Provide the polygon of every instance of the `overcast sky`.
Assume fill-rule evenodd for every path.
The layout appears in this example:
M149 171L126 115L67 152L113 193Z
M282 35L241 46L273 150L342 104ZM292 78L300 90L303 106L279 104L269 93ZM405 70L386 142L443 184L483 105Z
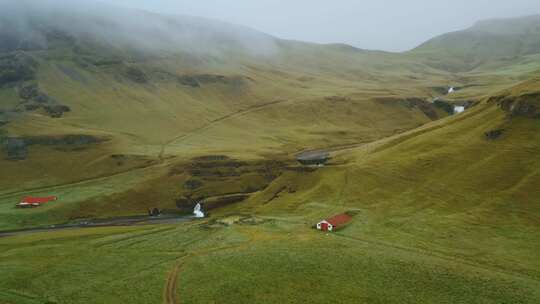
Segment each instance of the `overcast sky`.
M248 26L275 36L282 38L324 43L343 42L362 48L398 51L410 49L430 38L443 33L467 28L479 20L497 17L509 17L536 14L540 14L540 0L365 0L109 0L104 2L170 14L184 14L212 18Z

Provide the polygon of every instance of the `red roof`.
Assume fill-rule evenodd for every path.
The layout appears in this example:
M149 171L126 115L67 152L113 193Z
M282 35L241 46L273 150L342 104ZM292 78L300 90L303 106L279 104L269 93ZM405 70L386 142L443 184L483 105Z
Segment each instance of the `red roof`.
M352 217L346 214L341 214L325 220L333 226L336 227L342 226L346 224L352 220Z
M28 197L24 197L21 201L21 203L36 204L43 204L51 201L55 201L57 198L56 196L40 197L36 197L26 196Z

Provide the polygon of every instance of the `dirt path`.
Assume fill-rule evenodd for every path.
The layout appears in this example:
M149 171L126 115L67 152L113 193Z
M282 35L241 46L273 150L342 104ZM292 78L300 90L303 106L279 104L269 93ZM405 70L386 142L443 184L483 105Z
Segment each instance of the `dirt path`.
M180 302L178 292L178 279L181 272L182 267L188 259L199 256L210 254L214 252L224 251L224 250L244 248L248 246L254 242L251 238L249 240L240 244L221 247L212 249L197 251L193 252L182 258L178 261L168 274L167 277L163 294L163 304L179 304Z
M164 154L167 146L168 146L179 140L183 140L197 134L202 131L209 129L218 124L227 120L242 116L261 109L282 103L288 102L293 100L284 99L286 100L278 100L266 103L255 105L239 111L228 114L211 121L207 124L176 137L163 144L158 155L159 162L155 164L141 168L137 168L109 175L95 177L64 184L33 188L12 192L0 193L0 199L10 198L14 196L19 196L28 194L30 192L53 191L56 189L66 188L74 186L78 186L100 181L145 170L154 168L159 166L165 164Z
M175 137L163 144L160 153L159 157L163 158L167 146L168 146L178 141L184 140L203 131L207 130L222 122L235 118L240 117L253 112L272 106L279 104L289 102L294 100L287 99L282 99L274 101L256 105L228 114L213 120L206 124L200 127L194 129L184 134Z
M177 290L177 286L178 276L180 271L183 264L183 261L179 261L173 268L169 273L167 277L166 283L163 296L165 304L178 304L179 302Z
M46 186L42 187L32 188L19 191L4 193L0 194L0 200L15 197L21 197L30 193L35 192L53 191L65 188L69 188L75 186L82 186L96 182L106 181L106 180L127 175L132 174L136 172L150 170L162 165L162 163L157 163L145 167L135 168L130 170L112 174L85 179L69 183L63 184Z

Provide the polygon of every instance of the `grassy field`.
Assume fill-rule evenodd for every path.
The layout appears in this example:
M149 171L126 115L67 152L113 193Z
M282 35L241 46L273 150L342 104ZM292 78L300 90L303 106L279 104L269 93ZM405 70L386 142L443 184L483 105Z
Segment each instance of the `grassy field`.
M9 123L0 127L0 143L5 137L43 140L28 146L26 160L9 160L7 142L0 151L0 231L45 226L91 219L141 215L154 207L179 213L182 197L204 198L211 207L209 218L174 224L74 229L26 233L0 238L0 303L327 303L540 303L540 205L540 121L538 117L540 84L540 57L531 50L535 43L524 43L521 50L508 45L491 53L493 43L524 41L529 38L514 33L484 34L481 24L469 30L440 37L404 54L360 50L342 45L323 45L277 40L274 56L260 57L231 52L225 56L162 53L145 56L94 45L73 45L69 39L51 43L50 49L25 52L38 66L33 79L0 86L0 119L9 118ZM20 90L27 84L37 84L40 91L72 110L55 119L44 108L26 111ZM355 214L351 224L335 234L317 232L311 227L323 218L345 212ZM332 159L325 167L304 168L294 160L297 152L318 149L330 151ZM57 195L59 200L36 209L17 209L13 206L25 195ZM466 112L451 116L430 102L436 96L452 104L470 104ZM94 144L72 144L51 140L76 134L105 139ZM240 203L220 203L220 197L245 196ZM454 94L444 95L450 85L459 89ZM513 29L530 28L528 20Z
M259 219L259 224L237 222L231 225L216 223L194 223L176 226L89 229L14 237L0 240L3 276L0 297L4 303L105 303L119 302L142 303L170 303L170 299L179 303L273 303L277 302L320 303L336 299L344 302L367 303L534 303L540 298L538 277L529 273L517 272L477 262L474 258L408 246L400 246L378 239L367 232L356 232L363 221L358 220L342 232L329 235L310 230L309 221L299 218L269 218ZM225 218L223 222L233 222L235 219Z
M246 202L214 211L211 219L175 225L84 229L30 234L0 239L2 283L0 298L4 303L100 303L119 302L142 303L273 303L277 302L318 303L336 300L359 303L537 303L540 299L540 267L537 200L540 194L538 154L538 120L519 117L511 119L494 104L483 103L460 115L431 123L420 128L367 144L334 151L331 165L311 172L284 172L265 190L254 195ZM351 224L335 234L320 233L310 228L321 218L344 211L352 211L356 214ZM501 93L513 96L536 90L536 82L531 81ZM502 138L487 140L483 133L497 128L505 128ZM284 186L295 191L278 192Z

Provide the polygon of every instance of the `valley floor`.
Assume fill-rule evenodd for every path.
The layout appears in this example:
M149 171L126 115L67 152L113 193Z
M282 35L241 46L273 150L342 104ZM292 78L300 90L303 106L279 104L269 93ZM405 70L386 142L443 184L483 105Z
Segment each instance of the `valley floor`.
M253 192L246 201L213 210L210 218L176 224L92 228L32 233L0 238L0 303L322 303L331 301L345 303L536 303L540 301L540 267L538 223L539 171L539 121L518 117L509 122L503 111L493 105L483 104L464 113L368 144L348 145L331 149L333 158L327 166L315 169L283 171L261 190ZM145 182L171 173L169 166L157 166L55 189L68 195L85 195L110 183L111 193L107 205L126 198L115 196L116 186L133 179L133 184L122 185L128 188L138 184L141 170L146 173ZM322 233L312 228L320 219L342 212L354 214L353 223L336 233ZM505 135L494 141L485 139L485 131L505 127ZM268 163L246 163L240 167L248 170L246 179L255 179L250 170L258 171ZM55 219L46 217L37 210L35 223L46 223ZM522 169L509 172L501 163ZM231 160L224 160L218 167L234 164ZM197 170L203 170L207 163L201 163Z
M192 60L181 55L130 62L90 56L80 59L75 48L61 44L54 53L30 52L39 67L29 85L25 80L0 89L6 119L0 135L7 143L0 161L0 230L41 229L0 234L0 304L161 303L540 303L540 81L537 56L501 60L495 67L454 74L413 54L389 54L281 41L286 48L279 60L267 62L242 57L236 64L207 59L208 65L192 71ZM52 102L58 100L72 111L55 118L18 91L24 88ZM321 233L312 227L321 220L343 212L354 216L350 224L335 233ZM331 158L325 166L302 166L296 159L299 152L312 151L328 152ZM20 210L14 206L25 195L59 197L57 201L38 208ZM135 225L121 221L146 214L153 207L177 218L157 224L142 220ZM183 220L201 200L209 218ZM463 85L459 90L438 103L432 98L445 93L450 82ZM456 103L468 107L464 114L450 115ZM46 229L52 225L64 225L70 229Z
M255 218L239 215L224 219L170 226L160 226L101 228L28 235L0 239L2 279L0 294L3 303L272 303L281 302L304 303L321 303L339 298L341 303L536 303L540 298L540 279L538 275L504 269L477 261L476 257L444 253L416 247L399 246L367 235L352 236L347 230L333 234L320 233L308 227L311 223L299 218L279 217ZM32 277L30 281L19 278Z

